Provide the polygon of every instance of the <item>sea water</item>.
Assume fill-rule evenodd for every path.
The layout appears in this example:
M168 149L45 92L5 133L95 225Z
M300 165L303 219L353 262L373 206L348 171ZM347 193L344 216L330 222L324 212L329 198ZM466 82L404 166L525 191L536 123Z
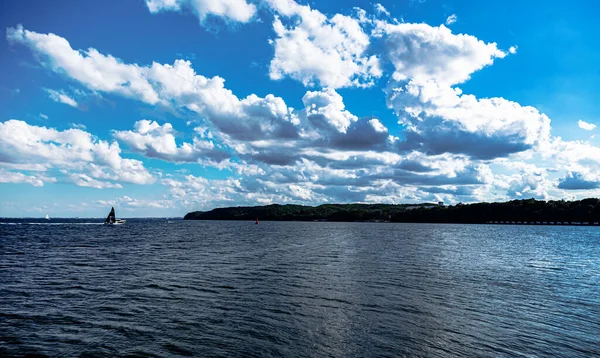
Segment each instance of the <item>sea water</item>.
M3 220L0 224L0 356L21 356L30 352L50 356L178 356L281 357L588 357L600 355L600 227L501 226L420 224L302 222L220 222L168 220L128 220L125 225L110 227L101 225L101 220Z

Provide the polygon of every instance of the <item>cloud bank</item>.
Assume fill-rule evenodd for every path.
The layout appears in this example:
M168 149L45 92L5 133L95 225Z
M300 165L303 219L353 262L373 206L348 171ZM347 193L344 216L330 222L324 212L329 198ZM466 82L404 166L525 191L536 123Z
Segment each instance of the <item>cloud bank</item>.
M131 129L111 131L111 140L101 140L81 129L56 130L13 119L0 123L0 182L38 185L66 180L76 185L102 189L117 189L129 184L159 184L170 194L163 207L179 205L195 209L208 209L215 206L276 203L377 202L407 203L429 201L462 202L530 197L543 198L568 197L569 193L597 194L599 187L600 149L586 141L567 141L552 135L550 118L535 108L500 97L480 98L459 88L475 74L517 53L516 45L506 49L468 34L457 34L447 27L458 19L454 14L439 26L398 21L380 4L374 5L374 15L359 8L348 14L328 14L290 0L267 0L267 5L274 36L270 41L273 51L267 74L274 81L294 80L306 88L301 98L285 99L275 94L237 96L220 76L206 76L196 71L190 61L179 59L171 63L130 63L92 48L75 50L66 38L50 33L38 33L19 26L6 30L9 43L28 47L49 70L93 93L109 94L194 117L193 128L152 118L133 118ZM146 0L150 12L191 11L202 21L208 16L219 16L229 21L246 22L260 15L255 5L242 0L210 1ZM395 116L395 124L374 116L358 116L347 109L342 89L358 91L381 85L389 112ZM145 167L154 160L179 164L191 163L225 172L223 179L209 179L197 174L173 173L160 177ZM51 99L77 108L76 101L60 90L46 90ZM579 120L578 127L593 131L596 125ZM145 160L122 157L122 149ZM286 100L302 104L293 109ZM134 199L121 201L135 207Z

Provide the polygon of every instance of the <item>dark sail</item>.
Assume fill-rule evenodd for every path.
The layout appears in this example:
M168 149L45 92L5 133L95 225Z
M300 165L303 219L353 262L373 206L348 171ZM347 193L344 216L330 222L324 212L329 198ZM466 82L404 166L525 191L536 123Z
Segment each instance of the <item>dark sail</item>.
M114 207L112 207L110 212L108 216L105 221L105 225L107 223L114 223L115 221L115 214Z

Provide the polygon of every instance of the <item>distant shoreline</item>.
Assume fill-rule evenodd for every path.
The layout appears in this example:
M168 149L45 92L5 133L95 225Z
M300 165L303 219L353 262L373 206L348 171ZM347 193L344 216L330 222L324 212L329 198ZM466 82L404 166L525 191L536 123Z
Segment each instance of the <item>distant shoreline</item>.
M217 208L209 211L194 211L185 215L184 220L242 220L253 221L257 219L268 221L306 221L351 222L393 222L416 223L438 223L516 225L553 225L594 226L600 223L600 200L595 197L576 201L541 201L533 199L516 200L498 203L478 203L447 206L442 203L404 204L327 204L316 206L308 206L288 204L284 205L275 204L262 206Z

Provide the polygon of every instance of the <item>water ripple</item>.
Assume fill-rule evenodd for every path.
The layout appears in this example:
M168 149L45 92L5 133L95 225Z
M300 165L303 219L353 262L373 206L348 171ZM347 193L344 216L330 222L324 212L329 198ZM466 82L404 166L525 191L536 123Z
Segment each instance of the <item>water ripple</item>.
M120 227L108 228L91 221L57 222L4 222L0 230L0 356L46 355L51 356L133 356L326 357L380 356L385 357L581 357L600 356L600 264L597 227L535 227L342 223L281 223L207 222L132 220Z

